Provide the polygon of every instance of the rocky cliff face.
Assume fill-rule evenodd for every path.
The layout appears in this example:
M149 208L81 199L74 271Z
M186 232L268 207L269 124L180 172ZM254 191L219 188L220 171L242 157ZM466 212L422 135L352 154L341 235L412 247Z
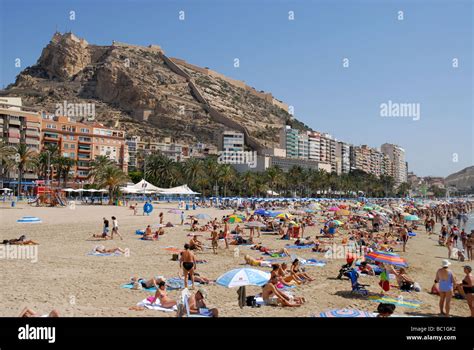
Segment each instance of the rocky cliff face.
M445 178L445 184L448 186L452 186L461 191L469 191L474 192L474 166L470 166Z
M108 125L117 126L127 131L127 135L138 135L153 138L172 135L177 141L189 143L199 141L216 145L219 133L228 127L210 117L205 107L192 92L186 78L172 71L163 58L164 53L157 47L141 47L116 43L110 46L93 45L71 33L62 34L56 33L49 44L44 48L37 64L26 69L19 74L14 84L9 85L1 94L22 97L24 105L41 109L54 113L57 103L96 103L96 120ZM259 140L264 147L274 147L278 141L278 131L288 122L299 128L307 128L292 118L288 113L272 104L222 80L182 67L189 75L212 107L247 128L251 135Z

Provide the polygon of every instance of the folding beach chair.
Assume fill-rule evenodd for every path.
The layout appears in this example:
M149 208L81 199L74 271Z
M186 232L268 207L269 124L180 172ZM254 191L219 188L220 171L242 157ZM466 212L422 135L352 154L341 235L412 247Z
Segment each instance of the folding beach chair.
M358 281L359 276L357 271L354 269L352 269L347 272L347 274L351 282L352 289L352 293L358 294L363 296L367 296L368 295L368 291L365 287L369 285L360 284Z
M199 314L191 314L190 312L189 303L189 299L191 295L191 294L187 288L185 288L181 293L181 301L178 305L178 317L183 317L185 313L187 318L188 317L193 317L208 318L212 316L201 315Z

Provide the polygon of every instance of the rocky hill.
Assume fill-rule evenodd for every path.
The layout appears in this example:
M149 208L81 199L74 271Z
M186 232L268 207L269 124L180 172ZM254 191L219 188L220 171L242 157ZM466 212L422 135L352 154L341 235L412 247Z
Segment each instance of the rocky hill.
M71 33L55 33L49 44L44 49L36 64L27 68L18 75L15 82L2 91L1 95L22 97L24 105L55 113L57 103L95 103L96 121L126 130L128 135L138 135L151 138L170 136L181 142L191 143L198 141L216 145L220 131L231 128L245 132L251 148L271 147L277 144L279 131L286 123L300 129L308 128L278 106L217 76L213 76L180 65L178 61L169 59L160 47L151 45L147 47L124 44L115 42L108 46L93 45Z
M470 166L458 172L454 173L450 175L445 178L445 184L448 186L452 186L461 191L474 192L474 166Z

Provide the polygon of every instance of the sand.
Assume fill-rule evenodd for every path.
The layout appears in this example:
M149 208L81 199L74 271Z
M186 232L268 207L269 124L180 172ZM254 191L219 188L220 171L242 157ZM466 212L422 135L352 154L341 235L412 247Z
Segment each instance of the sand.
M169 246L182 247L188 240L189 226L179 226L180 216L166 211L177 207L177 203L157 204L151 216L133 215L133 211L125 207L76 205L75 209L65 208L39 208L21 204L15 208L8 208L5 203L0 210L0 240L16 238L23 234L40 243L37 262L23 259L0 259L2 270L2 287L0 291L0 316L17 316L23 307L27 306L41 313L47 313L54 307L63 316L127 316L174 317L175 313L165 313L151 310L135 311L129 309L151 293L143 291L135 291L121 288L122 284L127 283L131 276L150 277L154 275L177 276L179 272L179 263L171 260L171 253L163 249ZM246 307L242 309L238 308L237 290L215 285L206 286L209 306L218 308L221 316L295 317L310 316L332 308L355 308L368 311L375 311L377 303L350 294L350 281L335 279L344 260L328 260L326 267L308 267L307 272L317 280L295 289L295 295L306 297L307 303L299 308L264 307L258 308ZM402 294L405 299L419 300L423 303L416 309L397 307L396 314L433 316L438 314L438 297L428 293L433 283L436 271L447 254L447 249L437 244L437 235L428 237L424 230L409 241L406 253L400 253L409 263L408 273L422 286L423 291L419 293L404 293L392 288L388 295L396 297ZM247 253L260 258L260 254L246 247L240 247L240 257L236 258L232 250L225 250L222 242L217 256L210 249L198 254L198 258L208 260L208 264L199 264L197 271L206 277L214 279L230 269L243 266L243 255ZM157 242L140 240L135 230L145 228L147 224L157 224L160 210L165 213L165 222L170 221L178 226L166 229L166 234ZM114 215L118 218L123 241L117 238L112 241L96 242L90 238L93 233L101 233L103 216L109 218ZM117 247L128 248L131 255L99 257L86 255L96 244L103 244L108 248ZM470 316L466 301L453 299L450 313L455 316ZM288 241L278 240L276 236L262 235L259 241L272 248L283 247ZM380 292L379 277L363 277L359 282L371 285L367 289L374 293ZM206 213L219 218L232 212L208 208L185 213ZM325 259L323 253L313 253L308 250L291 250L303 258ZM23 216L37 216L43 220L41 224L20 224L15 221ZM452 269L459 280L463 277L462 268L465 263L452 261ZM314 236L321 226L306 229L305 235ZM247 287L247 295L254 295L261 290L257 287ZM170 291L169 296L179 298L180 291ZM206 245L210 245L207 232L202 239Z

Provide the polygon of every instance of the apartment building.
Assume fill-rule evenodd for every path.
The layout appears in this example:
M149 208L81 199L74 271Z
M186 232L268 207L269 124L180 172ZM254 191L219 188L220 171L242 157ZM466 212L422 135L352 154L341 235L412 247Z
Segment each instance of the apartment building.
M387 155L390 160L391 164L391 173L395 180L395 184L398 185L402 183L407 182L407 170L408 166L405 160L405 150L399 146L394 144L384 143L381 147L381 151L386 155Z

